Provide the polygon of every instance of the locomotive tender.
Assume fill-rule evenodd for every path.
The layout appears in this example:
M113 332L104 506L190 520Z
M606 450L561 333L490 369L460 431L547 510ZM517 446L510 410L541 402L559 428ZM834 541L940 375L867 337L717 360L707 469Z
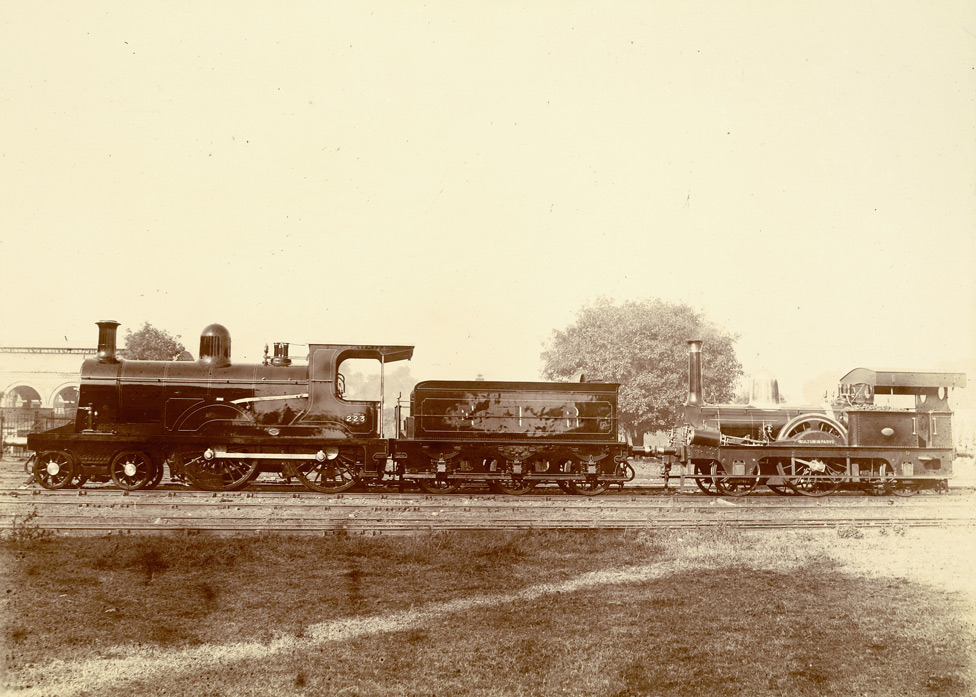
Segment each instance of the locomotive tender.
M36 453L34 479L47 489L79 486L90 478L110 480L125 490L152 488L160 482L167 464L171 476L208 491L238 490L268 470L296 478L310 489L333 494L384 477L412 481L428 492L451 492L465 482L482 482L503 493L523 493L544 482L557 484L568 492L593 495L634 476L626 461L631 449L617 439L617 385L600 383L543 383L436 381L419 382L411 395L409 417L396 405L397 434L389 439L383 434L384 364L412 358L413 346L309 344L308 365L292 365L286 344L275 344L275 356L257 365L232 363L230 334L218 323L203 329L198 361L159 361L121 360L116 354L117 321L101 321L97 354L82 365L76 422L28 437L28 447ZM346 399L342 363L349 359L372 359L381 363L380 401Z
M770 405L708 405L702 399L701 341L689 341L689 391L681 425L671 431L671 452L679 463L693 471L697 485L708 493L741 496L764 484L778 493L823 496L843 488L882 491L897 495L911 495L923 488L941 488L951 474L955 454L948 401L949 389L966 387L964 373L874 371L859 367L841 378L837 400L823 407L793 407ZM876 394L914 396L913 407L895 408L874 403Z

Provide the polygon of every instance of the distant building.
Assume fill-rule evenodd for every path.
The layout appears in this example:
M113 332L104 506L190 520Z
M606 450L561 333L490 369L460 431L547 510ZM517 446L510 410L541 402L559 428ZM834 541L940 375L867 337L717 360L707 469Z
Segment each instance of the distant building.
M87 348L0 347L0 408L45 408L64 413L73 411L77 408L80 367L83 360L96 355L96 348Z

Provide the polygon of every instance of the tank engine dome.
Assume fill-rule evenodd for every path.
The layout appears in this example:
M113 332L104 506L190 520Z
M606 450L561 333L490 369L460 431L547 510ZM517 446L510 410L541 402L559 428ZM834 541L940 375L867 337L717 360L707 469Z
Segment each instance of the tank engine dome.
M770 371L764 370L760 370L753 374L751 382L749 397L749 404L755 406L768 407L780 404L780 396L778 384L778 380Z
M199 356L200 361L221 366L230 364L231 350L231 340L229 331L222 325L214 323L205 327L201 334Z

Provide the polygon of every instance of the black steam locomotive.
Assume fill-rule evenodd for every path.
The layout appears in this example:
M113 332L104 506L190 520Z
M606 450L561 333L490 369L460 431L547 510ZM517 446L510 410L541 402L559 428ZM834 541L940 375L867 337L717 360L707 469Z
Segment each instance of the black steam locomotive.
M955 454L948 401L949 389L965 387L964 373L890 372L858 368L841 377L837 399L824 407L791 407L775 404L775 397L766 405L705 405L702 396L701 342L692 340L689 344L689 391L682 425L671 431L671 451L678 462L691 471L698 485L708 493L741 496L764 484L778 493L823 496L843 488L882 491L897 495L911 495L923 488L943 487L951 473ZM876 404L875 395L898 395L913 398L914 404L900 407Z
M401 404L396 406L396 435L387 438L383 431L385 364L411 358L413 346L310 344L307 365L292 365L287 344L275 344L275 355L256 365L232 363L230 335L222 325L210 325L202 332L197 362L122 360L116 356L117 321L102 321L99 325L98 355L82 364L78 414L73 424L28 436L28 447L37 454L33 469L35 480L48 489L78 486L91 478L111 481L125 490L152 488L160 482L168 465L171 476L205 490L224 491L242 488L266 471L297 479L312 490L336 494L360 483L392 479L412 482L429 492L451 492L466 482L482 482L503 493L521 494L542 483L555 484L570 493L595 495L634 476L627 462L631 449L617 438L617 385L600 383L554 383L429 381L418 383L411 396L408 416ZM370 359L380 362L380 401L347 399L341 364L348 359Z

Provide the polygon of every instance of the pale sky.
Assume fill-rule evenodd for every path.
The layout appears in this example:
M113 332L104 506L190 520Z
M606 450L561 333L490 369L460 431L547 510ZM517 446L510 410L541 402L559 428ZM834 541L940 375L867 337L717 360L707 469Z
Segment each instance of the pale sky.
M115 319L133 330L146 320L181 337L195 355L201 328L214 321L229 327L235 359L259 359L266 341L416 344L412 375L419 378L537 379L543 342L601 294L619 301L655 297L688 303L740 338L736 349L747 371L770 368L792 395L809 378L856 367L965 370L976 383L976 3L962 2L390 2L76 2L2 2L0 25L0 345L94 346L97 319Z

